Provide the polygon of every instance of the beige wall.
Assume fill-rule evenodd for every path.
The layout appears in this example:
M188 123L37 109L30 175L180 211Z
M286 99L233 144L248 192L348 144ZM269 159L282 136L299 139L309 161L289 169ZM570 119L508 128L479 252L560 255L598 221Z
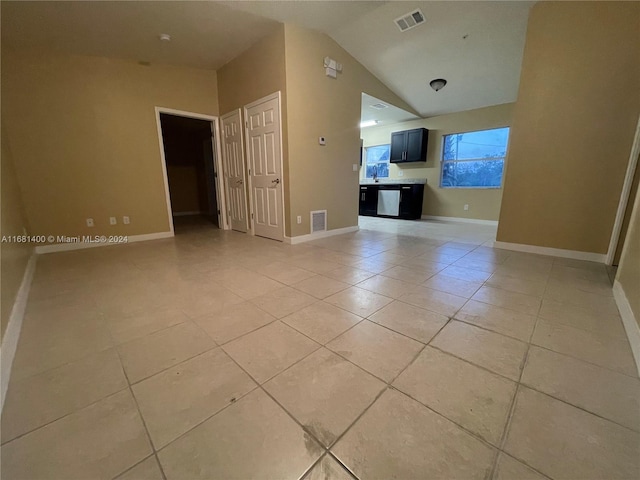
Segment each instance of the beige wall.
M391 132L423 127L429 129L429 139L426 163L390 164L390 179L409 179L416 178L427 179L423 207L423 215L454 217L488 220L498 220L502 193L502 188L488 189L444 189L440 187L442 140L444 135L455 133L511 126L514 103L500 105L406 122L398 124L364 128L360 133L365 147L390 143ZM361 167L360 178L364 178L365 170ZM469 204L469 210L464 210L464 204Z
M282 25L272 34L261 40L237 57L226 64L217 71L219 104L221 116L261 98L278 91L285 91L285 62L284 39L284 26Z
M30 234L24 211L21 191L16 176L10 147L3 124L1 135L1 155L0 159L1 167L0 175L1 181L1 215L0 236L9 236L24 235L25 231ZM23 278L28 260L33 251L33 246L24 243L1 242L0 248L1 318L1 336L4 336L14 302Z
M158 65L142 66L134 62L103 58L20 51L14 52L2 49L2 121L9 138L19 181L23 188L23 198L33 234L57 235L144 234L169 230L161 161L154 107L158 106L211 115L218 115L216 72ZM109 226L108 217L130 215L131 225ZM86 217L93 217L96 225L93 229L85 226Z
M616 275L616 279L620 284L630 305L636 320L640 327L640 195L636 195L630 222L620 263Z
M360 151L359 129L361 96L363 92L407 110L414 112L408 105L384 85L328 36L314 31L287 24L285 30L286 69L288 125L288 166L289 184L286 216L288 216L287 235L296 236L310 233L309 212L313 210L327 210L328 229L337 229L357 225L358 203L358 172L353 170L352 166L359 163ZM343 71L335 80L324 75L323 60L327 55L343 64ZM320 146L317 139L321 136L326 137L326 146ZM297 215L302 216L302 224L296 224Z
M606 254L640 109L640 65L638 53L640 42L640 2L538 2L531 10L524 53L519 94L514 113L508 165L497 239L500 241Z

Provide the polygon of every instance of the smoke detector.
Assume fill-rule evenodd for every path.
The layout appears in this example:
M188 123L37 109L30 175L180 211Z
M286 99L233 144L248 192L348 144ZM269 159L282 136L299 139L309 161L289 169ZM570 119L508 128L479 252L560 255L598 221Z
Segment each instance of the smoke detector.
M371 108L378 110L381 110L388 107L389 106L383 103L377 103L375 104L370 105L370 109Z
M400 30L401 32L405 32L425 22L425 18L423 14L420 9L416 9L416 10L395 19L394 21Z
M163 34L159 34L159 39L164 42L168 42L171 41L171 37L169 34L161 33Z

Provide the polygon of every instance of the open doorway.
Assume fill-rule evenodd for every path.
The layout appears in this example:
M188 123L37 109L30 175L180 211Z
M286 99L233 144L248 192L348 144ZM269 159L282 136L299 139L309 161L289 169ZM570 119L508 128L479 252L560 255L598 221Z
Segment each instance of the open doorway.
M175 233L178 234L196 229L215 227L220 228L218 197L216 181L214 144L213 139L213 121L160 112L159 116L170 201L171 212Z

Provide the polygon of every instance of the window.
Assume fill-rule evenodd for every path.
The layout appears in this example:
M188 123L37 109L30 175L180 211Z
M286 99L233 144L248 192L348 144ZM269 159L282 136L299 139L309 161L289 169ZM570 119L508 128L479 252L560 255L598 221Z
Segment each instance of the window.
M374 173L377 178L387 178L389 174L390 144L366 147L365 152L365 159L366 171L365 178L374 178Z
M501 186L509 132L509 127L495 129L445 135L443 141L441 188L497 188Z

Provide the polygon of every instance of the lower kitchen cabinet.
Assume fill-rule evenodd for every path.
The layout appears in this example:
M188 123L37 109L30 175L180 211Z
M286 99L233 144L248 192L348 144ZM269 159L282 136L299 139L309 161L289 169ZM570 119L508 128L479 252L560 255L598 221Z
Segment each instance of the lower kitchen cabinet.
M424 185L420 184L414 185L400 185L400 194L399 217L406 219L420 219L422 215L422 211L424 191Z
M371 185L369 186L360 186L359 214L365 216L377 216L378 189L378 185Z
M359 188L360 195L359 200L359 214L365 216L376 216L406 219L420 219L422 214L422 209L424 190L424 184L383 184L379 185L361 185ZM379 193L382 191L387 192L398 191L400 195L386 195L384 205L378 203L379 199ZM397 209L389 205L389 198L398 198L399 205ZM399 213L393 215L383 214L391 210Z

